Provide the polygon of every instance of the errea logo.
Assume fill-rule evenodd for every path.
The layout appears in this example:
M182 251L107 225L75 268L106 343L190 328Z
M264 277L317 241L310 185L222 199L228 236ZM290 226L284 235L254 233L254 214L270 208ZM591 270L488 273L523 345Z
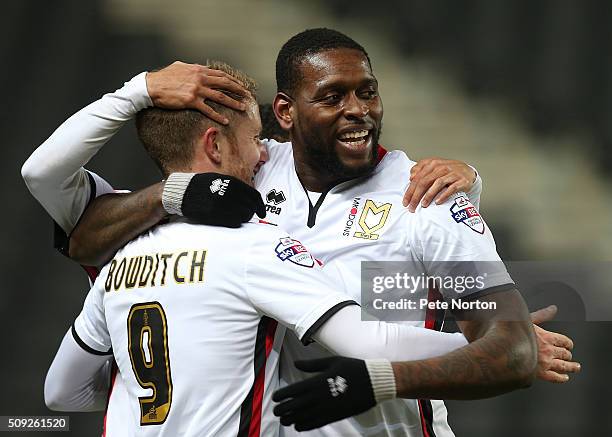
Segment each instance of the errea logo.
M330 390L332 397L336 397L345 392L348 388L347 382L344 378L340 376L336 376L335 378L328 378L327 380Z
M278 205L286 200L286 198L283 192L284 191L281 191L277 192L274 188L267 193L266 198L266 202L271 203L275 203L273 204Z
M223 196L229 185L230 181L229 179L221 180L223 179L219 178L212 181L210 188L211 193L217 193L221 196Z
M286 198L283 191L278 191L275 189L271 189L266 195L266 211L273 213L279 216L282 210L278 205L286 201Z

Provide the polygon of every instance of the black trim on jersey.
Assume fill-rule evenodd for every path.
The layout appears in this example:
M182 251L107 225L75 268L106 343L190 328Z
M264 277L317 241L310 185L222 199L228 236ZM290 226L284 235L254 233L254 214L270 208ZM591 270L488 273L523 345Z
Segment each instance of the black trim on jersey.
M69 257L69 246L70 238L57 222L53 221L54 227L54 236L53 247L59 251L63 256ZM90 184L90 194L85 210L96 197L96 184L94 178L90 172L86 171Z
M257 380L257 376L266 364L266 337L268 329L268 325L274 321L267 316L263 316L258 325L254 353L254 377L253 384L247 396L241 405L239 428L237 437L248 437L252 418L253 401L255 384Z
M308 216L307 225L310 228L314 227L316 220L316 215L320 207L323 202L325 197L329 191L322 192L315 205L313 206L307 193L306 192L309 202L309 212Z
M71 332L74 339L79 346L87 352L91 353L91 354L100 356L113 355L112 348L111 348L106 352L97 351L86 344L78 335L75 328L74 323L71 328Z
M313 206L309 196L308 191L304 186L301 180L298 175L298 179L305 193L308 200L309 208L309 212L307 222L307 226L310 228L314 227L316 220L316 216L320 207L331 188L323 192L322 192L315 205Z
M326 321L327 321L336 313L341 309L348 306L355 305L360 305L353 300L348 300L339 303L335 305L329 309L311 325L301 339L302 344L307 345L313 342L311 338Z
M462 300L469 301L474 300L481 297L500 292L516 289L516 283L508 283L500 285L496 286L493 286L479 291L462 297Z
M427 434L423 433L429 437L437 437L433 428L433 408L432 404L430 400L420 399L419 402L424 421Z
M69 257L69 238L65 231L56 223L58 222L53 221L54 228L53 231L53 247L60 252L63 256Z

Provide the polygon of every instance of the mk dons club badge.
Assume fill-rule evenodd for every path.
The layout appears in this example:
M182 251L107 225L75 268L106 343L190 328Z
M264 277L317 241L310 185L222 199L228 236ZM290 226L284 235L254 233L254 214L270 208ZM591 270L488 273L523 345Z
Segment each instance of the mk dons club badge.
M450 209L452 216L456 223L462 223L474 231L484 235L485 228L484 221L476 209L468 199L462 195L456 197L454 202Z
M304 246L297 240L287 237L280 239L280 243L276 246L275 251L279 259L283 261L289 261L293 263L304 267L311 268L314 266L314 259Z
M374 201L368 199L366 202L358 221L358 223L362 230L354 233L354 237L370 240L376 240L380 237L376 232L383 228L388 218L392 205L391 203L386 203L378 206Z

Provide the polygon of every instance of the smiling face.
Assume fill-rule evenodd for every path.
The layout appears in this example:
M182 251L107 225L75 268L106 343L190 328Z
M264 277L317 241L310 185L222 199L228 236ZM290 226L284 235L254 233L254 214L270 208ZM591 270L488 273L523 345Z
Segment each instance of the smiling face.
M324 177L339 180L367 175L375 166L383 112L382 102L378 93L378 84L365 55L360 50L341 48L322 51L305 57L299 65L300 81L293 94L291 135L296 154L314 171Z

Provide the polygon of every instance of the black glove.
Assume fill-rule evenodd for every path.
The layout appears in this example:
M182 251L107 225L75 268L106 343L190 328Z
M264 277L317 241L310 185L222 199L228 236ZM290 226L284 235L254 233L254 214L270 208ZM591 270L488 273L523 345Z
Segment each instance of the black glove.
M280 417L281 424L287 426L294 424L297 431L304 431L314 429L345 418L364 412L375 406L376 402L369 373L365 361L342 357L330 357L321 359L298 361L294 362L297 369L307 372L323 372L315 376L277 390L273 395L273 401L282 403L274 407L274 414Z
M217 173L201 173L197 174L173 173L169 177L165 184L162 199L164 207L168 213L181 215L200 224L238 228L243 223L248 222L255 213L261 218L266 216L265 206L259 192L251 186L234 177Z

